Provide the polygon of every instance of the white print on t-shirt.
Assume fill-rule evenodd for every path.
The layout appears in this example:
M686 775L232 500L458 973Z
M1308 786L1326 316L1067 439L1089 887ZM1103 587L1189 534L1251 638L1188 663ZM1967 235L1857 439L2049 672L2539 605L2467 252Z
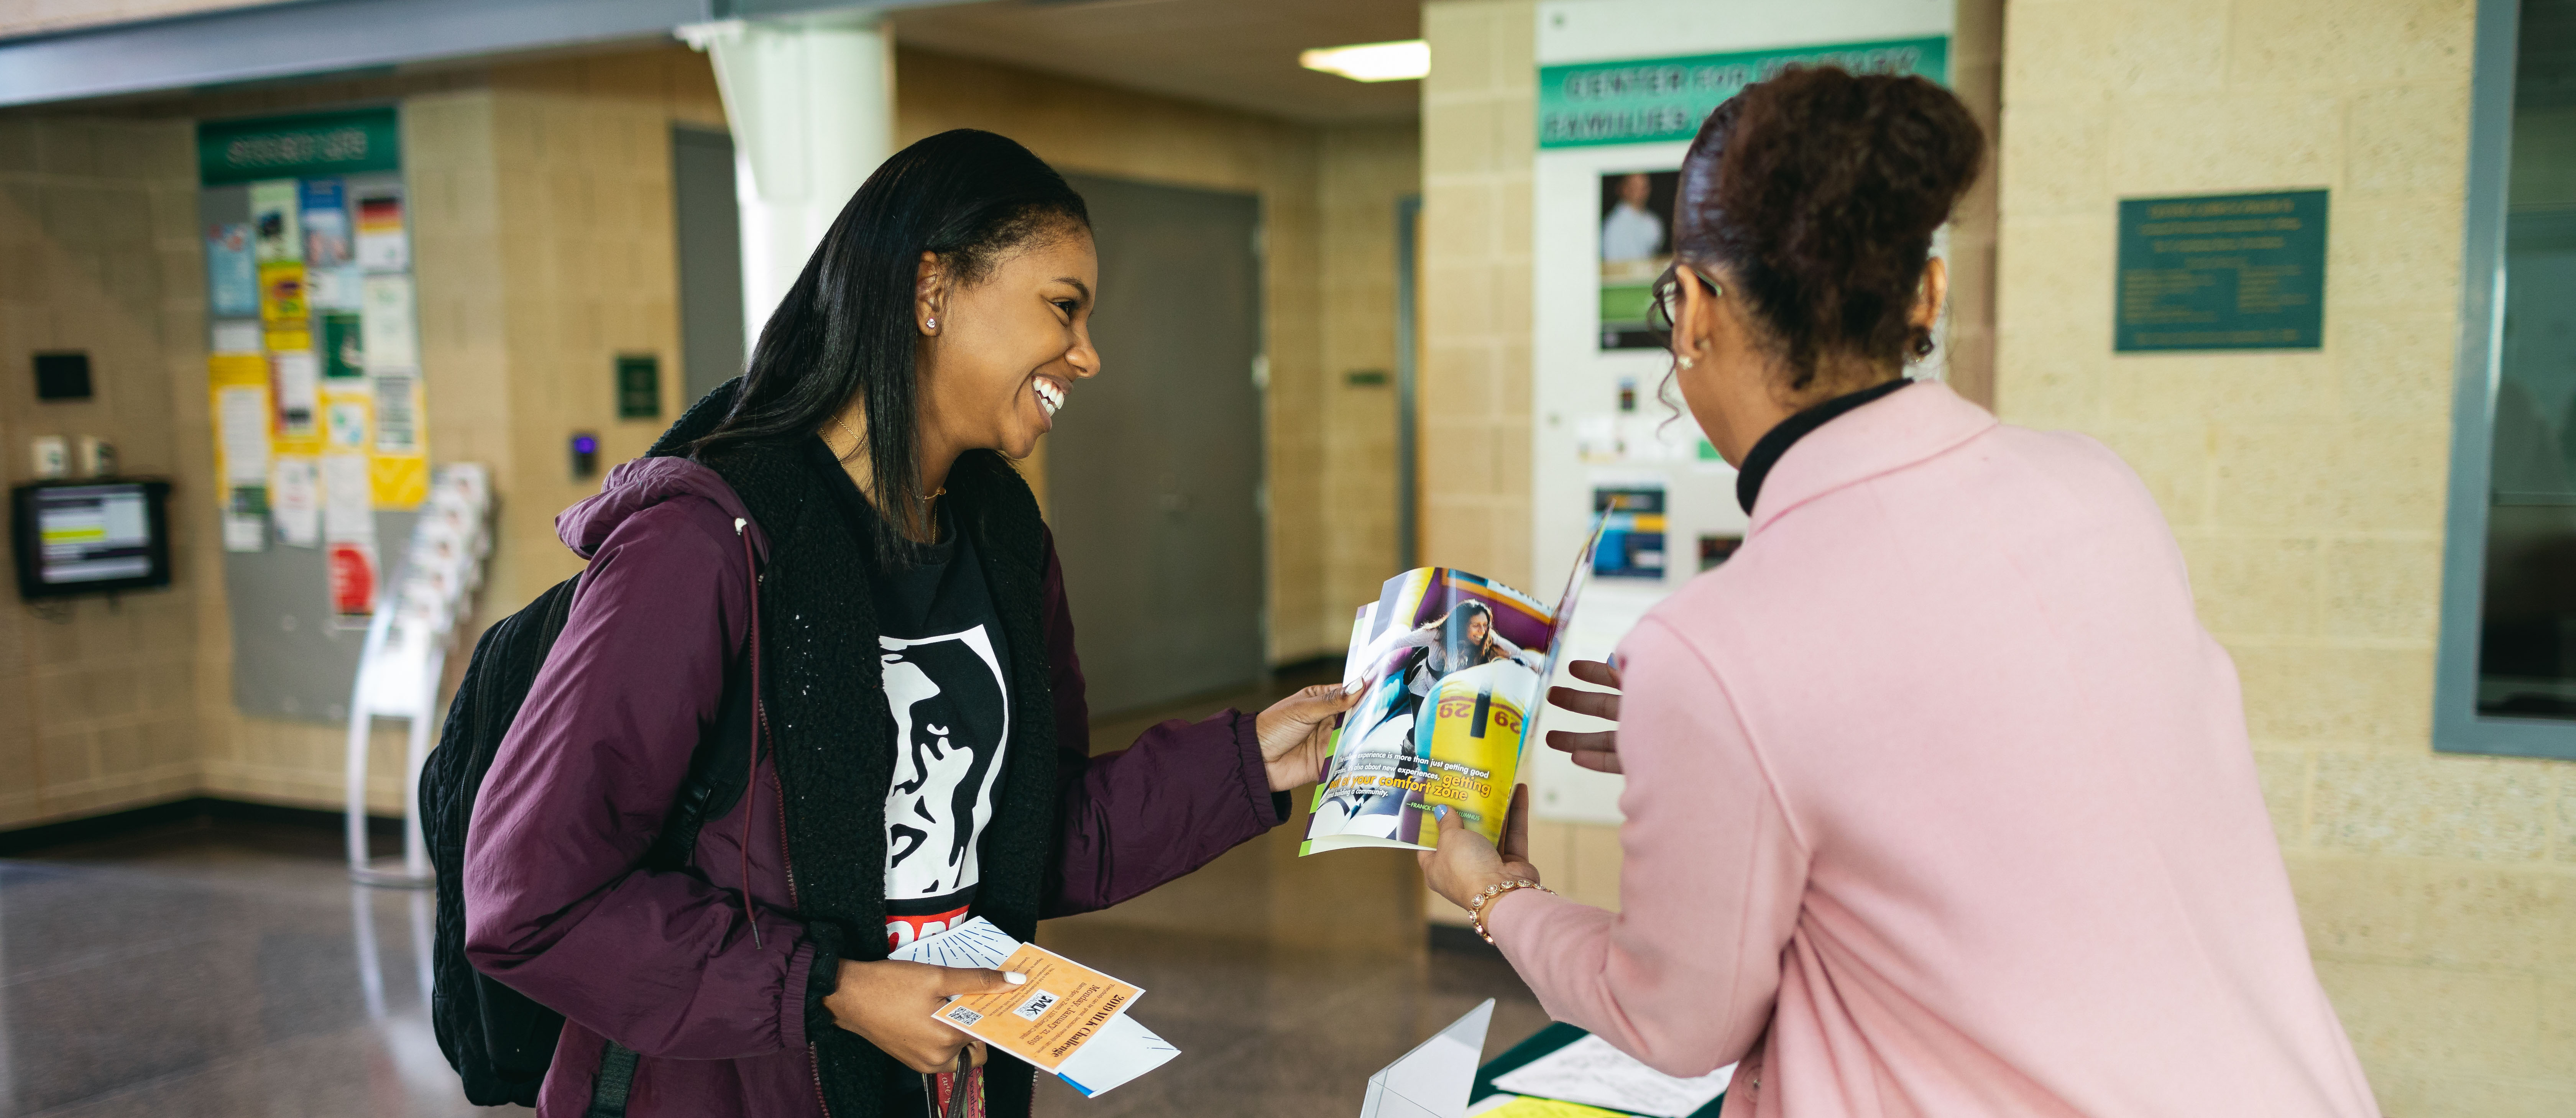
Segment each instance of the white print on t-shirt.
M992 815L992 796L1008 731L1007 687L993 645L982 624L960 632L911 640L881 636L884 689L897 729L897 755L885 805L887 851L885 894L889 900L941 896L978 884L977 839ZM966 719L993 724L988 712L998 712L999 734L991 741L974 740Z

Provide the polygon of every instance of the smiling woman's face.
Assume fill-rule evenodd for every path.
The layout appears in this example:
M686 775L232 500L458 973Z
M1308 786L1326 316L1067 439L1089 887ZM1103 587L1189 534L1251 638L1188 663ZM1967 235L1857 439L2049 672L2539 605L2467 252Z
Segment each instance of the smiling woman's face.
M955 452L987 448L1014 459L1027 457L1052 424L1075 382L1098 374L1101 362L1087 332L1098 274L1097 254L1089 231L1070 227L1035 240L995 262L979 282L961 287L927 278L917 317L926 328L919 354L921 429L927 443Z

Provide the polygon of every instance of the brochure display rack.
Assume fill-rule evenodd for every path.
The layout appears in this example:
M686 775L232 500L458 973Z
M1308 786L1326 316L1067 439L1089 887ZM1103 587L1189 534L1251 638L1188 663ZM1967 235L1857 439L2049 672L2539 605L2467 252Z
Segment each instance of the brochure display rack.
M351 875L363 884L421 887L431 884L431 869L421 825L417 785L440 718L439 685L457 620L470 614L471 595L479 587L489 549L490 488L487 472L477 464L456 464L436 469L414 530L398 584L377 597L365 638L349 707L346 782L346 840ZM399 868L378 868L368 850L365 789L371 731L376 718L408 719L404 796L404 851Z

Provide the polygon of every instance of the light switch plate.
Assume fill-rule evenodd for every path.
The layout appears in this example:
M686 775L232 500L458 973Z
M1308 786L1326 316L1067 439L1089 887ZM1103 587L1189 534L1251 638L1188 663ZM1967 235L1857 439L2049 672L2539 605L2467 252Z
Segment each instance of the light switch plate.
M66 440L60 436L40 436L31 440L32 466L36 478L46 480L59 479L67 476L69 469L68 454Z
M86 478L107 478L115 476L117 472L116 452L112 444L95 436L81 435L77 441L79 475Z

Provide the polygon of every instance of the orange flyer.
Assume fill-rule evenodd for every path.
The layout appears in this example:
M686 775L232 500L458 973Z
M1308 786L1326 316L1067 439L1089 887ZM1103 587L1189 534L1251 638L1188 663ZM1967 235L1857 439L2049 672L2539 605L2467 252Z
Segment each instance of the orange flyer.
M1052 1074L1144 992L1140 989L1031 944L1022 944L999 968L1028 975L1027 983L1002 992L955 998L933 1016Z

